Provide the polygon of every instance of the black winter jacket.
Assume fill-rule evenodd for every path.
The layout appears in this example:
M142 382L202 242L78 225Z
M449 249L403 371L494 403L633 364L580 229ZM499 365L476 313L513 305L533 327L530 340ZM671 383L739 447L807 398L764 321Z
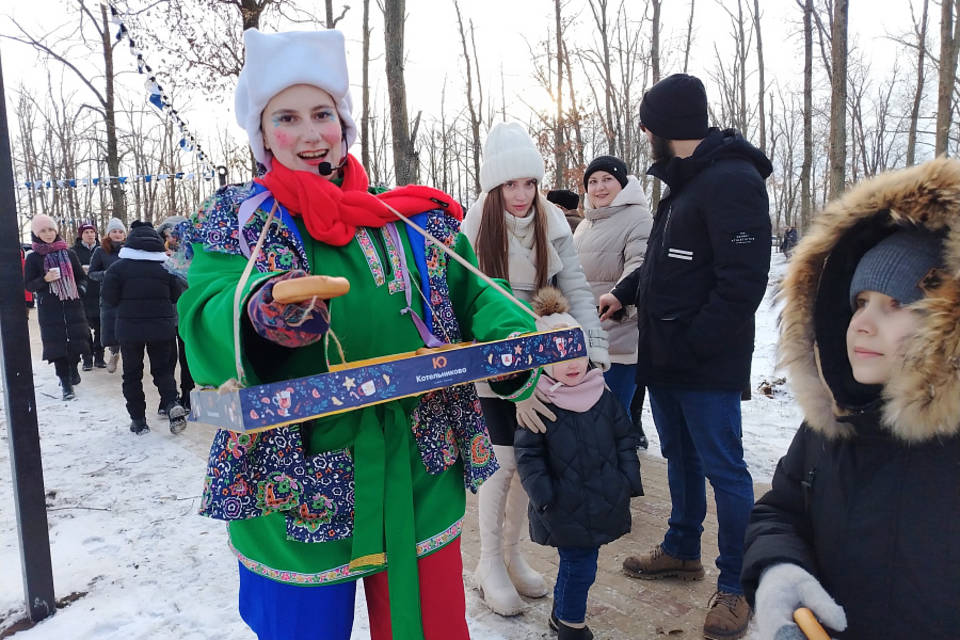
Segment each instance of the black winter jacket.
M91 265L88 274L90 280L98 283L98 288L102 283L107 269L120 258L118 254L123 244L118 244L113 252L108 253L102 247L98 247L93 253L91 259ZM111 346L116 346L120 343L116 338L116 308L105 308L101 294L99 299L101 326L101 343L104 347Z
M847 612L848 628L844 633L831 633L831 637L865 639L873 638L943 640L960 638L960 435L908 445L880 427L876 411L858 416L855 437L829 439L803 424L778 466L771 490L755 505L747 531L742 581L752 606L762 570L773 564L790 561L811 573ZM917 585L924 585L920 596Z
M143 259L139 257L130 258L121 256L106 272L102 287L102 300L105 309L116 309L116 339L118 343L163 341L175 338L177 325L175 304L183 290L181 280L165 268L162 262ZM163 255L162 242L152 228L143 232L144 238L137 237L141 226L132 230L121 253L125 254L137 251L146 251L156 255Z
M609 389L605 389L600 399L589 411L579 413L548 404L557 417L557 421L547 423L547 433L535 433L523 428L516 430L514 445L518 471L524 488L530 499L528 508L531 540L539 544L561 547L597 547L617 539L631 529L630 497L643 495L634 428L624 409Z
M86 285L86 291L83 297L83 303L85 314L88 319L99 318L100 312L100 283L92 278L90 278L88 272L88 277ZM81 265L91 265L91 261L94 254L100 247L96 246L92 249L87 248L78 237L73 247L74 252L76 253Z
M66 357L74 359L91 352L90 331L84 312L82 299L84 287L87 281L78 258L72 250L68 250L76 283L81 295L81 300L62 300L50 291L49 285L43 278L46 272L44 265L44 256L34 252L27 255L24 265L24 276L26 289L35 293L39 327L43 346L42 358L49 362Z
M663 180L670 187L658 206L643 265L619 283L612 293L625 305L637 304L639 331L637 379L639 385L659 384L698 389L733 390L747 389L754 342L754 314L765 293L771 252L771 227L765 179L773 169L768 159L733 130L712 129L690 157L654 164L647 173Z

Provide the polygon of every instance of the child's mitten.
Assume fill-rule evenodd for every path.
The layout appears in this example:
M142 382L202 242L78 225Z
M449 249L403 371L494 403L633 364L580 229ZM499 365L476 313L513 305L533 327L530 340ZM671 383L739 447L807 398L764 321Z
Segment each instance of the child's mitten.
M808 607L824 625L839 632L847 627L845 612L825 590L814 576L799 566L791 563L781 563L768 567L762 574L756 594L755 609L759 640L784 640L788 638L803 638L804 636L794 622L793 613L798 607Z

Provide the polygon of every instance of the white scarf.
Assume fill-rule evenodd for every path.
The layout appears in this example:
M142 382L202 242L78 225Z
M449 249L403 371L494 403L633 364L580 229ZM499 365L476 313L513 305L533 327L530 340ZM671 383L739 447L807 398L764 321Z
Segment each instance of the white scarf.
M531 290L535 289L537 284L536 276L537 272L535 242L534 213L521 218L504 211L505 223L508 234L509 264L509 278L512 287ZM547 269L547 278L551 278L562 269L563 263L551 240L555 234L551 233L551 221L549 212L545 210L546 222L547 256L548 260Z

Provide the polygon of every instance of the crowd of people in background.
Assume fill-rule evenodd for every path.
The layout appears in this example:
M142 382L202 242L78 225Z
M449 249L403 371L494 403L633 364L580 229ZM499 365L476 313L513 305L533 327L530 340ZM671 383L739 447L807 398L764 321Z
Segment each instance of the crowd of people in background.
M176 301L187 283L162 265L176 248L176 225L186 219L180 216L168 218L161 226L165 238L148 223L134 221L129 238L124 223L117 218L110 219L101 240L94 224L82 223L76 231L74 244L69 248L56 221L45 215L36 215L31 221L32 250L25 255L23 266L26 292L35 297L44 359L54 365L64 400L74 400L77 386L82 380L80 373L102 368L112 375L122 361L122 391L131 421L130 430L138 435L149 431L142 385L144 349L149 355L153 380L162 398L156 414L168 421L171 432L179 433L185 428L193 382L177 332ZM180 362L180 390L178 394L174 371Z
M484 604L503 617L523 613L524 599L550 595L550 583L524 557L522 537L558 549L552 611L545 623L562 640L592 640L586 606L603 545L631 533L631 499L643 495L638 450L647 446L639 409L648 400L667 471L671 508L661 543L623 559L622 572L635 579L702 580L701 544L709 480L716 505L719 576L701 630L707 640L741 639L755 613L761 639L801 637L792 613L807 606L835 638L955 638L960 627L960 390L956 372L960 349L960 162L943 159L867 182L819 215L802 241L795 226L784 229L779 249L790 258L784 286L781 352L805 420L774 476L772 490L755 503L753 481L744 459L740 402L750 382L756 311L767 289L773 239L765 181L773 169L766 156L734 130L710 127L705 86L691 74L669 75L645 92L636 118L652 149L647 175L667 185L652 214L639 170L608 154L583 166L582 195L564 185L544 190L545 159L522 124L501 122L487 133L479 179L482 191L465 215L455 200L424 186L372 194L362 165L347 151L355 139L342 36L336 31L262 34L251 28L236 96L237 118L266 174L253 182L220 189L193 220L169 219L158 227L111 219L100 242L94 225L81 225L71 250L48 215L32 219L33 250L23 262L27 289L36 296L44 359L53 364L67 400L85 371L123 366L123 391L134 434L148 431L142 382L145 351L171 432L181 432L189 408L190 360L199 383L216 386L245 372L268 383L325 371L330 333L356 359L403 352L448 341L498 339L524 332L579 326L585 338L585 356L546 368L280 427L244 440L223 429L213 438L201 513L225 521L239 562L241 616L262 640L351 637L356 580L364 578L373 639L467 640L459 539L467 489L478 493L480 555L473 574ZM285 304L273 299L273 285L312 273L348 276L352 296ZM189 285L163 266L185 221L193 232ZM462 267L398 223L383 202L417 220L471 267ZM484 274L507 284L519 301L509 301L487 285ZM516 306L531 306L536 322Z

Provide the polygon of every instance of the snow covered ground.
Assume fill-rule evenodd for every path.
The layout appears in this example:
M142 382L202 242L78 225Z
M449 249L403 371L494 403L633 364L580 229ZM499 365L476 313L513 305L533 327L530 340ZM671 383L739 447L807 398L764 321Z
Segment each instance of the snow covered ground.
M204 433L170 436L159 419L147 417L155 431L138 438L130 434L118 377L99 370L85 374L75 401L63 403L52 367L39 360L39 347L34 344L35 379L56 592L59 599L74 592L87 594L34 628L15 635L24 640L60 639L131 640L166 638L181 640L254 639L236 612L236 563L226 546L223 523L196 516L205 463ZM753 400L743 403L744 446L755 480L768 482L776 465L801 421L788 390L781 388L771 399L755 391ZM0 635L24 613L21 577L6 420L0 408ZM753 367L753 385L774 377L776 313L769 294L784 270L782 255L774 254L770 290L758 313L756 350ZM476 593L468 589L468 615L474 640L514 639L509 622L479 613ZM369 638L362 596L358 599L354 638ZM649 417L645 421L653 452L656 448L656 435Z

